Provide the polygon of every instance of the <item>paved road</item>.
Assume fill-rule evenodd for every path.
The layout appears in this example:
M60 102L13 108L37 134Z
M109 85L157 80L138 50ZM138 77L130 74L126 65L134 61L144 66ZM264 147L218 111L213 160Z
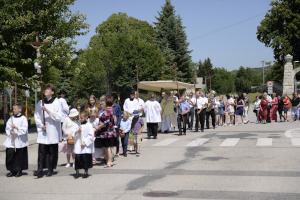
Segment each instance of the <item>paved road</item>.
M257 124L251 123L244 126L224 127L206 130L202 133L188 132L186 136L177 136L177 133L171 134L160 134L157 140L143 140L141 154L138 158L130 154L127 158L121 157L116 159L114 168L104 170L103 166L97 165L89 171L91 175L88 179L73 180L74 169L63 167L66 161L64 154L60 154L57 174L53 177L37 179L31 175L36 168L37 152L37 144L29 146L29 159L30 169L26 171L27 175L20 178L5 178L5 153L0 151L0 200L33 199L90 199L94 198L101 199L183 199L226 199L281 200L285 199L290 200L300 200L300 123L285 123Z

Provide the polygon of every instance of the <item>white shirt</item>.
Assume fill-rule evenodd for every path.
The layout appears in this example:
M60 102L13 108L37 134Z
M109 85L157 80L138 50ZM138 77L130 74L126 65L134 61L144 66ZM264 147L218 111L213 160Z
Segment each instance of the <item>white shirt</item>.
M95 120L92 120L90 117L88 120L88 123L92 125L93 128L97 127L95 126L99 124L99 118L95 118ZM101 115L103 114L102 112Z
M139 105L138 110L141 110L139 109L144 108L144 104L146 104L143 102L145 101L140 98L137 98L139 99L135 99L137 100ZM140 113L139 111L139 116L142 116L143 112L142 110Z
M69 107L66 100L65 99L61 97L62 98L57 98L58 102L60 103L61 109L61 122L65 122L63 121L68 117L69 111Z
M186 99L189 103L190 104L190 108L193 108L195 103L194 104L195 100L195 97L190 98L189 96L186 96Z
M254 109L259 110L260 110L260 106L261 100L259 99L255 101L254 104Z
M14 148L14 139L13 135L10 134L11 130L14 130L15 134L15 147L18 148L22 148L28 146L28 122L25 116L17 117L12 116L12 118L9 119L6 124L6 128L5 130L8 137L5 141L3 145L7 148ZM12 119L13 117L13 124L18 127L18 131L17 129L12 129Z
M123 107L124 111L126 111L130 113L133 113L134 110L138 110L139 108L139 102L134 98L131 102L130 98L127 98L124 103Z
M46 127L46 131L42 130L43 124L43 118L42 103L41 99L38 103L35 109L34 117L37 129L38 135L37 139L37 143L44 144L58 144L61 139L62 134L61 131L61 108L60 104L56 98L52 103L48 104L44 103L45 107L51 112L50 116L45 110L45 118L46 124L45 122Z
M89 154L94 153L94 131L92 126L90 123L86 123L81 125L82 130L83 131L75 136L74 151L75 154ZM85 145L84 147L81 147L81 138ZM79 123L76 131L79 130Z
M63 138L66 139L68 138L66 134L68 134L73 137L74 137L74 134L78 126L76 121L72 121L68 116L67 118L64 119L66 120L64 120L62 128L63 132Z
M201 109L201 99L199 96L198 98L194 98L192 99L193 103L196 107L197 109Z
M157 101L153 100L155 101L148 100L145 104L144 106L144 110L146 115L146 122L149 123L157 123L161 122L161 114L160 114L162 109L160 105Z
M272 105L272 101L273 101L270 95L267 95L267 97L268 105Z
M208 100L205 96L204 98L202 97L198 98L197 99L197 109L202 109L206 108L206 103L208 103ZM194 101L195 105L196 103L196 98Z

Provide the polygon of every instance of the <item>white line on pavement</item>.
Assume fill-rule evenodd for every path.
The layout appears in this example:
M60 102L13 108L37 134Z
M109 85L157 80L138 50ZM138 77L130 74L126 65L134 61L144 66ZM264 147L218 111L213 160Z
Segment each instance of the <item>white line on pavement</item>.
M187 146L192 147L196 146L200 146L207 142L208 141L210 140L207 138L196 138L198 139L194 140L186 145Z
M272 144L272 140L274 139L270 138L258 138L257 143L256 145L259 146L271 146Z
M293 138L291 139L292 145L296 146L300 146L300 138Z
M153 146L166 146L173 143L177 141L179 139L170 138L168 139L166 139L154 144Z
M238 142L239 142L240 138L228 138L224 140L220 145L220 146L225 147L235 146Z

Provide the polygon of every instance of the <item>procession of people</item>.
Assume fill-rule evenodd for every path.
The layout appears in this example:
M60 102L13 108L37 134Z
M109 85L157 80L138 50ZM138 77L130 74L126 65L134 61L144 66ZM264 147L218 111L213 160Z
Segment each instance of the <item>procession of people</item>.
M258 95L252 103L244 92L241 96L227 95L220 95L216 98L214 90L207 94L203 91L189 92L179 96L175 91L164 91L158 100L154 92L146 102L140 98L137 91L131 93L124 103L122 112L120 107L111 95L101 96L99 103L94 95L90 96L86 105L73 108L67 104L65 99L66 91L60 91L59 96L55 99L55 86L50 83L45 85L44 90L45 100L37 103L35 110L34 117L37 129L38 157L36 170L33 175L39 178L45 177L51 177L57 167L59 153L66 153L67 161L66 168L71 167L75 169L74 179L80 176L80 169L84 170L82 177L89 178L88 170L99 161L104 168L110 168L114 166L115 159L121 155L126 158L130 150L138 158L141 154L142 130L147 126L147 138L158 139L158 132L165 134L178 132L178 136L186 135L187 131L204 132L205 129L214 129L220 126L244 125L250 122L249 116L250 104L254 103L253 110L256 116L256 123L267 124L277 120L278 116L281 121L289 121L287 114L291 106L291 122L299 121L300 99L295 92L291 100L285 93L282 97L273 92L272 97L265 92L261 99ZM13 115L6 124L6 133L8 137L4 144L6 148L6 167L9 172L6 177L22 177L22 171L28 169L28 123L26 117L21 114L22 106L16 103L13 107ZM133 141L133 145L129 148L129 138Z

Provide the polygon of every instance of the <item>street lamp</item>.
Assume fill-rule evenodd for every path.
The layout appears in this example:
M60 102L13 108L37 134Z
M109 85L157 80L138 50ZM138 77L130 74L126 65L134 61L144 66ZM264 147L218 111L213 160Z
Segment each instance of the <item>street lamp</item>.
M294 80L294 92L297 92L297 84L296 75L295 73ZM296 67L296 63L299 63L299 61L294 61L294 70Z
M264 77L265 79L264 72L264 65L265 61L260 61L262 62L263 74L263 86L265 82L265 80Z
M9 95L10 99L10 110L12 110L12 96L11 98L13 90L13 89L9 87L7 87L6 90Z

